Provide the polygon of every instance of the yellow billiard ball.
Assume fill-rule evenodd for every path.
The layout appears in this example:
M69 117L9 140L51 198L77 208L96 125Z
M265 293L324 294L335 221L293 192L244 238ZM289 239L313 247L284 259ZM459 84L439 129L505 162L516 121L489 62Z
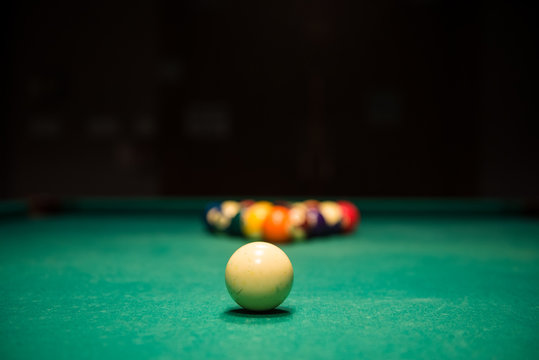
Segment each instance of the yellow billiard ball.
M225 272L225 281L227 289L234 301L245 309L256 311L268 311L278 306L287 298L293 283L293 267L287 255L278 247L272 244L264 242L252 242L241 247L232 255L227 264Z
M252 239L260 239L262 236L262 227L264 222L266 218L270 212L273 206L271 202L265 201L258 201L247 208L243 214L243 218L242 231L245 236Z

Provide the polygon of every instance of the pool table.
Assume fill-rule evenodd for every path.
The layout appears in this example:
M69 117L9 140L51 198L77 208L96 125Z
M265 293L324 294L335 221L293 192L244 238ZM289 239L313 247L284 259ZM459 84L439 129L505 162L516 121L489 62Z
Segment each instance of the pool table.
M401 359L539 359L539 220L522 213L520 204L496 200L436 199L353 199L362 211L362 223L357 232L282 246L295 268L294 286L287 300L276 310L260 314L243 311L231 300L224 285L224 270L228 259L245 239L207 233L200 218L206 199L67 199L56 214L28 217L24 203L0 203L0 359L68 359L87 358L110 359L326 359L330 358Z

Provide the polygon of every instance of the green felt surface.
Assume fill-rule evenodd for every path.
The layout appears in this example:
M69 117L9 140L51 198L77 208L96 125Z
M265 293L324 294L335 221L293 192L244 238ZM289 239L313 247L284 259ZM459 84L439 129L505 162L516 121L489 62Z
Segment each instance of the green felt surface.
M204 233L199 215L173 215L75 213L40 219L11 218L0 221L0 359L71 359L75 358L124 359L230 358L237 359L308 359L345 358L387 359L401 358L530 359L539 357L539 221L527 218L494 215L372 216L365 212L361 230L354 235L340 236L283 247L295 267L295 283L290 295L278 312L256 315L240 312L227 293L224 283L224 269L229 256L244 242L240 239Z

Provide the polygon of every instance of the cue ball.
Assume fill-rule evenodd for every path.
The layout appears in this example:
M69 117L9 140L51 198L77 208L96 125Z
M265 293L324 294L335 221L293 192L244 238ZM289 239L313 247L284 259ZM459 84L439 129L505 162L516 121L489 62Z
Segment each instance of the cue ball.
M241 247L232 255L227 264L225 272L225 280L228 291L235 302L247 310L258 311L268 311L280 305L287 298L293 283L293 267L287 255L278 247L272 244L264 242L252 242Z

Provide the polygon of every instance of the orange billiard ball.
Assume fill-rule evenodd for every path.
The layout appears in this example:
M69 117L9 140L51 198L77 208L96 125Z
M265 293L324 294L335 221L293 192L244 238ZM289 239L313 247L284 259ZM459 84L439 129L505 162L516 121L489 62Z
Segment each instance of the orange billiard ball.
M291 241L291 231L290 211L286 206L275 205L269 213L264 222L262 227L263 239L266 241L274 243L283 243Z

